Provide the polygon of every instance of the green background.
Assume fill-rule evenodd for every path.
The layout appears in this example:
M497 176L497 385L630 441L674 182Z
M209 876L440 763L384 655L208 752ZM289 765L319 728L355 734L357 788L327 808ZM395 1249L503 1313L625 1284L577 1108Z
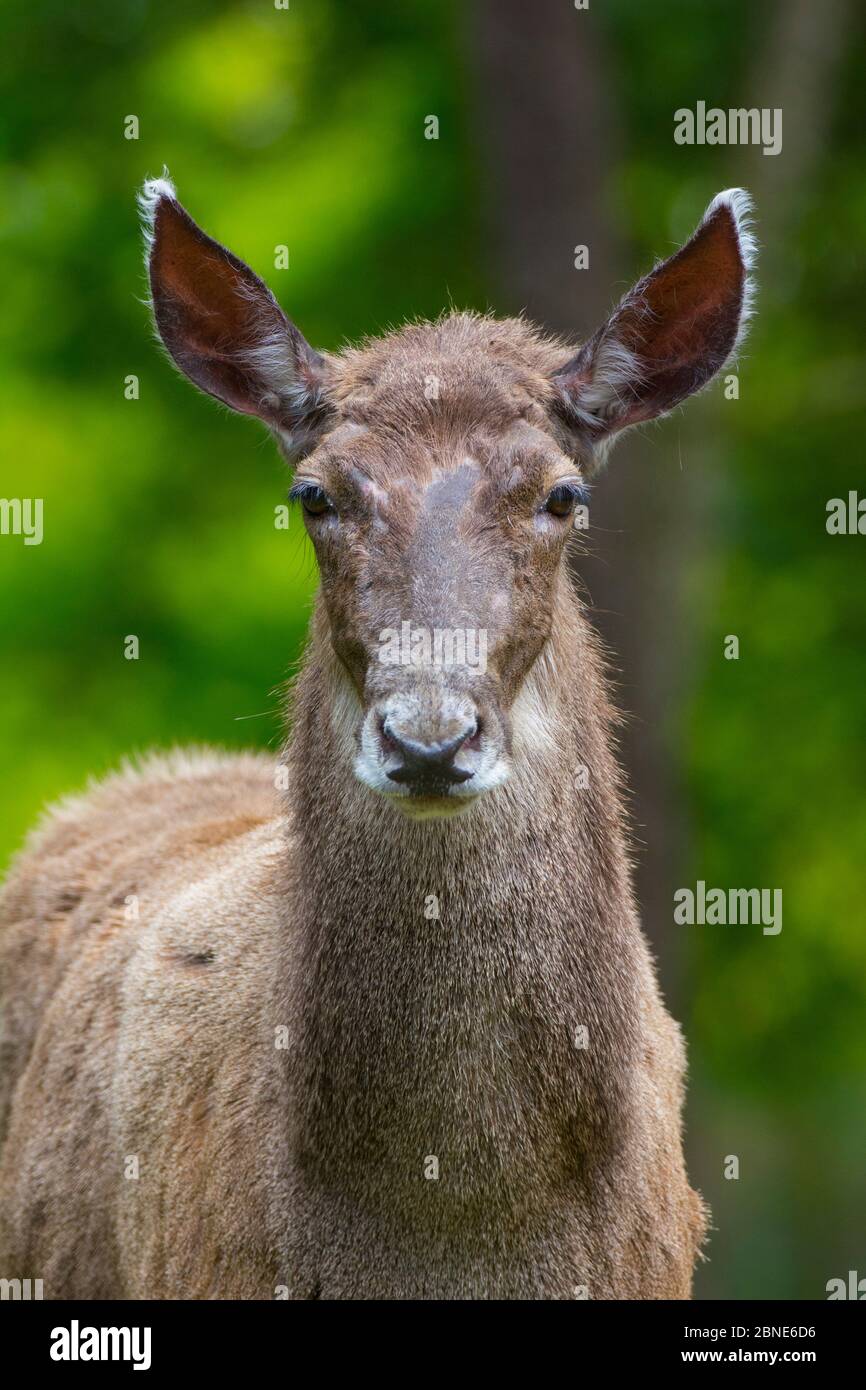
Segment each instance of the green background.
M298 659L315 583L314 559L296 515L286 533L272 524L288 480L262 429L200 397L177 377L152 343L133 194L166 163L191 214L263 275L311 342L325 348L448 305L534 308L506 251L510 230L533 213L491 167L499 117L489 101L512 101L528 143L558 87L525 72L565 71L591 38L599 120L573 132L576 152L604 152L582 196L618 246L602 296L606 302L687 234L716 190L743 181L756 193L762 296L734 402L718 386L672 420L620 446L593 504L598 531L583 575L622 663L621 701L640 716L623 752L637 790L638 886L667 994L688 1035L691 1075L687 1128L692 1176L712 1204L715 1229L697 1284L698 1297L823 1298L827 1279L866 1269L866 934L864 930L865 536L827 536L825 503L863 485L866 174L863 157L863 19L843 0L813 4L614 0L582 14L567 4L531 6L533 29L510 0L498 10L393 0L294 0L285 12L265 3L6 3L3 9L0 397L1 495L45 498L44 544L0 536L0 757L3 781L0 858L8 859L43 805L140 749L192 741L275 747L280 737L280 688ZM697 102L784 107L784 152L673 145L673 111ZM783 888L784 930L674 926L673 891L701 877L711 886ZM623 608L606 626L612 572L659 579L653 611ZM561 181L570 152L539 144L535 177ZM569 226L563 240L563 295L580 282L570 258L582 228ZM739 635L740 660L722 658L725 635ZM140 637L140 660L123 659L126 635ZM508 55L489 40L513 22ZM439 116L439 140L423 138L427 115ZM273 269L277 245L289 246L289 269ZM140 399L124 399L127 375L139 377ZM724 1179L726 1156L739 1157L740 1178ZM139 139L124 138L126 116L139 117ZM502 63L505 77L490 91L490 61Z

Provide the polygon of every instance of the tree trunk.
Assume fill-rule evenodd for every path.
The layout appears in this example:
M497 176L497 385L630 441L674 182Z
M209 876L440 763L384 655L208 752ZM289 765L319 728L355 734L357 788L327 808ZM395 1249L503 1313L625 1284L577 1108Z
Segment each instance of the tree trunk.
M477 125L486 178L485 190L497 310L525 313L547 328L577 340L588 336L643 267L624 257L603 194L619 143L604 41L592 13L548 0L530 7L521 0L480 0L471 47ZM612 465L596 484L591 505L590 552L576 567L590 594L596 624L611 649L614 670L620 674L618 701L631 719L623 732L622 755L633 796L634 827L638 850L636 885L645 925L658 955L664 955L683 837L676 760L666 739L682 686L683 661L675 612L678 571L671 564L674 534L681 535L688 504L677 487L665 487L663 472L677 468L670 428L663 443L632 434L618 446ZM575 246L589 247L589 269L575 270Z

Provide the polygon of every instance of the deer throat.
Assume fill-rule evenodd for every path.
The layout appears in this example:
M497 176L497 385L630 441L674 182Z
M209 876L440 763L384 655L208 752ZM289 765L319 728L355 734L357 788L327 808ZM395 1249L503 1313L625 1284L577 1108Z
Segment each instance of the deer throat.
M614 1145L629 1108L626 1093L636 1047L639 931L634 917L615 784L602 731L551 708L548 669L524 691L515 729L515 769L510 781L457 818L415 822L352 781L350 739L354 695L328 655L314 656L298 683L294 740L289 751L294 833L286 884L285 1007L296 1028L289 1083L298 1144L320 1179L369 1202L384 1192L415 1202L425 1160L447 1153L460 1174L461 1201L493 1184L529 1193L543 1171L551 1181ZM572 771L582 757L594 763L598 775L586 782ZM554 715L560 722L555 750L542 734Z

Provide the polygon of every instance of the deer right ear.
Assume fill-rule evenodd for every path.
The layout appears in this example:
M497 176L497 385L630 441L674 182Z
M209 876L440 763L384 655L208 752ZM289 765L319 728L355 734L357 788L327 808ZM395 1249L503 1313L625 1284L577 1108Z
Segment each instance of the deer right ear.
M662 416L690 395L705 386L731 356L742 339L754 296L750 272L755 256L755 243L749 229L751 202L743 189L732 189L716 195L694 234L677 253L661 263L631 289L608 320L579 351L554 374L555 407L560 418L599 460L614 437L624 428Z
M148 250L148 267L154 318L161 340L175 364L196 386L240 412L260 417L277 433L287 452L296 455L312 448L331 414L325 396L326 363L290 322L265 284L250 268L199 228L177 199L173 185L166 177L146 181L139 198Z

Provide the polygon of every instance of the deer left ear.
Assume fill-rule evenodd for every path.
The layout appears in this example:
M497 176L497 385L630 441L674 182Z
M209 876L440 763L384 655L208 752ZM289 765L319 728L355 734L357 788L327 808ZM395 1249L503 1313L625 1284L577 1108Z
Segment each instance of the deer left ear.
M557 414L601 457L617 431L664 414L709 382L739 345L751 311L753 287L749 274L757 251L749 229L751 204L746 191L732 188L713 199L695 233L679 251L638 282L621 302L608 321L554 376Z
M160 337L174 363L196 386L238 411L260 417L275 431L287 454L296 455L313 447L330 413L324 394L326 363L290 321L265 284L246 264L209 236L193 220L179 202L172 183L165 177L146 181L139 200L145 227L153 314Z

